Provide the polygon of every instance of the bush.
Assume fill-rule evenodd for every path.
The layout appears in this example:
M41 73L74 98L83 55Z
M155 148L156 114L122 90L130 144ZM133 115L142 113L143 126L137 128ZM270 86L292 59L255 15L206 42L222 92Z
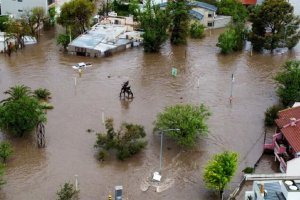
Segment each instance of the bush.
M204 27L205 29L204 25L200 24L196 22L193 22L195 23L191 24L190 30L190 34L192 38L195 38L199 39L204 37L205 36L204 31Z
M208 127L206 121L210 115L207 107L202 104L198 106L190 105L189 104L183 105L179 104L174 106L166 107L163 112L158 114L155 126L154 131L162 131L166 130L166 134L170 137L176 140L178 144L183 146L190 147L194 145L196 141L197 135L206 135L208 131ZM177 128L179 130L173 130Z
M1 141L0 144L0 156L3 162L5 162L8 158L9 157L10 157L13 152L13 150L10 143L6 141Z
M97 156L99 160L104 160L105 157L110 149L116 149L117 153L117 159L124 160L138 153L146 146L147 142L142 140L146 135L145 131L143 126L137 125L135 124L123 123L119 131L115 133L113 126L113 118L107 118L105 124L106 130L107 130L106 134L101 133L97 133L97 139L95 147L100 148L100 150Z
M58 196L57 200L71 200L75 199L76 195L77 195L78 191L76 191L74 185L70 183L65 183L63 187L61 187L61 189L57 192L57 196Z
M274 105L270 107L266 110L265 114L265 118L264 122L266 126L273 126L275 123L275 119L277 119L277 114L281 109L282 111L283 107L279 105Z
M256 170L252 167L247 167L241 172L243 172L247 174L251 174Z
M49 99L51 94L49 90L45 88L39 88L35 90L34 89L34 94L37 99L42 100L47 100Z

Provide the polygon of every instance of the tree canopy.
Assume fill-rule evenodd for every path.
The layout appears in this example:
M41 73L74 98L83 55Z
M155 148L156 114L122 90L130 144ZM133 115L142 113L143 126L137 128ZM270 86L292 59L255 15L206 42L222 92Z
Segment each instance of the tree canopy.
M70 27L78 34L80 34L86 31L90 24L90 20L94 13L96 8L93 2L84 0L72 0L68 2L67 2L62 5L60 14L57 20L58 23L65 27Z
M278 73L274 78L277 83L278 87L277 90L277 94L279 97L282 103L286 106L300 99L300 61L298 60L294 60L290 61L287 61L283 66L284 70Z
M188 4L186 0L174 0L176 1L172 1L168 2L168 4L167 9L170 14L171 20L171 26L170 28L171 36L170 40L172 44L178 45L182 44L186 44L188 33L189 35L189 19L190 21L189 14L190 6L188 6Z
M300 22L300 18L292 13L294 10L292 5L288 1L284 0L265 0L262 5L256 7L253 11L250 16L250 20L252 23L252 31L249 35L249 39L252 43L254 50L259 51L263 49L271 50L271 52L278 47L287 47L290 49L294 47L298 42L300 38L300 31L298 30Z
M231 180L234 175L238 165L238 154L235 152L225 151L225 152L218 154L213 155L213 159L208 161L207 165L205 167L203 176L206 187L212 189L218 190L220 194L220 197L222 197L223 192L226 187Z
M248 12L244 5L242 5L241 1L237 0L221 0L217 3L218 11L217 9L218 14L223 15L227 15L232 16L233 23L234 22L240 22L244 23L247 19L248 15Z
M30 88L26 86L22 85L17 85L12 87L4 93L9 95L9 97L5 99L0 102L0 128L7 131L12 134L18 136L22 136L26 133L31 132L36 126L40 122L46 122L46 116L43 110L43 105L39 102L37 98L33 96Z
M151 0L147 0L146 3L145 9L144 11L139 13L138 18L139 21L144 33L143 32L142 38L143 36L143 41L144 51L147 52L159 52L163 43L167 40L168 36L167 31L167 29L170 23L168 15L166 10L162 10L158 5L152 5Z
M202 104L200 106L185 104L187 105L183 105L179 105L171 106L165 108L164 111L158 114L154 130L160 131L169 130L164 133L168 135L168 136L176 140L178 144L189 147L193 146L195 143L198 135L206 135L208 131L208 127L206 121L210 115L207 107ZM169 129L180 129L178 130L171 130Z
M108 132L104 133L97 133L97 139L95 147L100 148L100 151L98 157L101 160L103 160L105 156L110 149L117 149L117 157L121 160L128 158L136 154L142 150L146 146L147 142L142 139L146 136L143 126L139 125L126 123L122 123L120 129L116 132L113 127L113 118L108 118L105 122L105 126Z

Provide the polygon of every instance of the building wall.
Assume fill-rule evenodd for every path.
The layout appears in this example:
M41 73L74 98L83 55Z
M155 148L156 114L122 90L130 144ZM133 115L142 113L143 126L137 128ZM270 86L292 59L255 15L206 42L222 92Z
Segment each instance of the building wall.
M48 6L48 0L2 0L1 8L1 12L3 15L6 14L11 14L15 17L19 17L27 11L30 11L32 8L37 7L43 7L47 12Z
M218 17L214 19L214 28L222 28L226 27L226 25L230 23L231 19L231 16L218 16Z
M299 168L300 164L300 158L295 158L287 162L287 169L286 174L289 176L300 176L300 172Z

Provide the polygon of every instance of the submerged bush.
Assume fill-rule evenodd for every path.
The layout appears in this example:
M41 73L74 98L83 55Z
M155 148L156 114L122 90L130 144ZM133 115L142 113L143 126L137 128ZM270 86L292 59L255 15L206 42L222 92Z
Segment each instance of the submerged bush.
M277 113L284 108L280 105L274 105L270 107L266 110L265 114L265 118L264 122L266 126L273 126L275 123L275 119L277 119Z
M196 38L199 39L204 37L205 36L204 31L204 27L205 29L204 25L200 24L196 22L195 22L191 24L190 31L190 35L192 38Z

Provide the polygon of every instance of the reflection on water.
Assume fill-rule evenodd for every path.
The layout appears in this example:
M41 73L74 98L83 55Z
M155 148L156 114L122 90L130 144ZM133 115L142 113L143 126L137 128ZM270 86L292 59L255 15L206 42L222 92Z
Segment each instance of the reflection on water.
M240 166L235 181L240 179L242 169L255 163L262 150L264 110L277 101L272 77L280 68L280 64L291 58L299 58L299 45L292 51L282 55L255 54L251 56L250 52L236 53L227 56L219 55L215 45L222 30L212 30L212 34L201 40L189 40L186 47L174 47L167 43L159 54L143 54L142 47L115 54L111 57L98 59L74 56L61 53L55 42L55 31L43 33L40 43L13 54L9 57L0 54L0 99L4 98L3 92L12 85L24 84L33 88L46 87L53 93L51 102L55 108L48 112L48 122L46 126L47 147L39 150L31 139L19 140L12 139L15 150L15 154L8 164L6 174L7 183L0 192L0 198L10 200L55 199L55 193L65 181L74 181L74 175L78 174L81 199L104 199L113 189L115 185L123 185L127 199L215 199L214 193L206 190L202 180L202 167L214 153L229 149L240 153ZM170 140L164 140L163 153L163 181L160 193L155 192L155 188L151 186L144 193L142 190L149 178L159 165L160 137L152 133L153 123L157 114L166 106L177 103L207 104L212 114L209 123L209 136L200 138L195 149L184 151ZM142 153L124 162L118 161L113 157L101 163L95 159L96 149L93 148L96 138L95 132L105 131L102 121L102 112L105 117L113 117L116 128L124 121L144 125L147 132L148 146ZM129 79L135 98L131 101L119 100L120 84ZM81 78L71 66L79 62L92 62L94 67L86 69ZM229 104L232 72L236 78L233 84L233 104ZM171 76L171 67L176 67L179 73L176 77ZM96 130L87 134L87 129Z

